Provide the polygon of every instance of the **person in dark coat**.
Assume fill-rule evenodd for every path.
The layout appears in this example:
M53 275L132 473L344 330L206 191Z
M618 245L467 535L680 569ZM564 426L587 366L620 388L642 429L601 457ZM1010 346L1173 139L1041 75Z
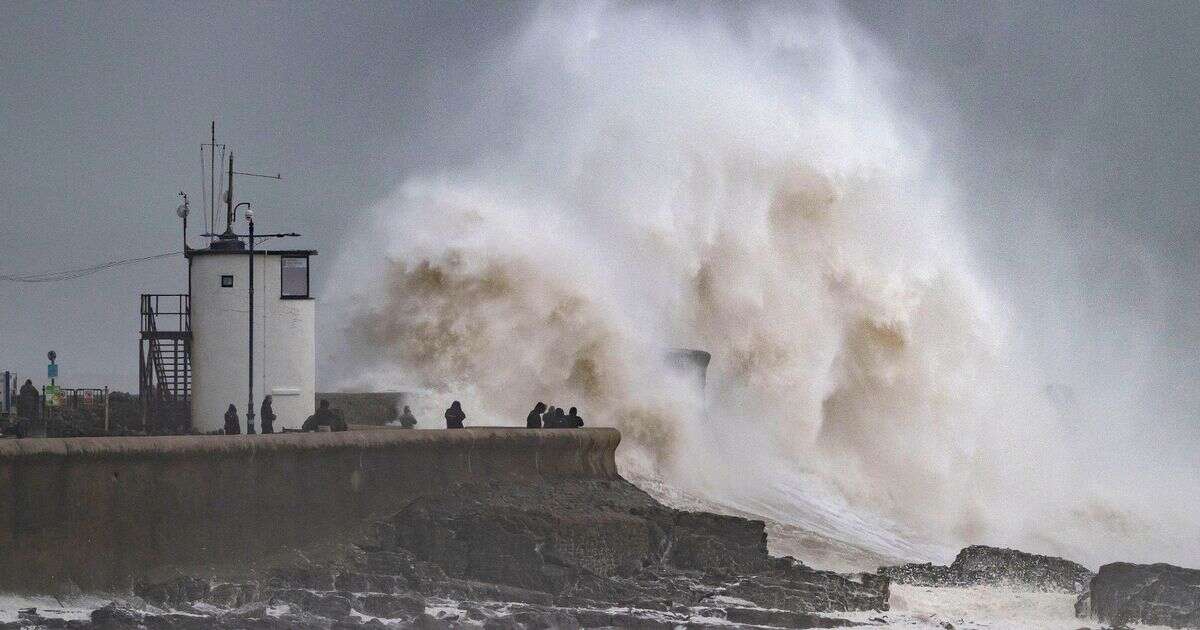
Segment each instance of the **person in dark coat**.
M36 419L40 414L40 393L28 378L18 391L17 404L18 411L17 412L19 417L31 420Z
M261 428L262 434L269 434L274 433L273 424L276 418L272 406L272 396L269 395L264 397L260 410Z
M542 426L545 428L556 428L555 423L555 415L556 407L549 405L542 416Z
M568 427L566 415L562 408L558 408L556 407L554 411L554 416L553 420L554 424L554 428L566 428Z
M546 409L546 405L542 402L538 402L527 417L527 428L542 428L542 422L541 415Z
M402 428L411 429L415 427L418 422L408 406L404 406L403 411L398 420Z
M236 435L240 434L240 420L236 408L234 404L230 404L224 416L225 425L224 432L227 435Z
M566 427L571 428L579 428L585 426L582 418L578 415L576 407L571 407L566 417Z
M462 409L459 401L453 401L451 405L445 412L446 425L448 429L459 429L464 428L464 422L466 415Z
M322 399L319 404L317 412L306 419L302 426L302 430L308 432L312 432L319 431L320 426L329 426L331 430L336 430L333 428L336 419L330 406L329 400Z

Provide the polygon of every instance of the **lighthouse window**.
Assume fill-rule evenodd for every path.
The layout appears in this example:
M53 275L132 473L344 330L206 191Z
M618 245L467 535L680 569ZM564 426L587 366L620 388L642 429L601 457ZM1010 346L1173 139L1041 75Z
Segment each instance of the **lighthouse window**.
M234 279L233 275L221 275L221 287L230 288L234 286Z
M283 256L281 260L281 298L303 299L309 297L309 261L307 256Z

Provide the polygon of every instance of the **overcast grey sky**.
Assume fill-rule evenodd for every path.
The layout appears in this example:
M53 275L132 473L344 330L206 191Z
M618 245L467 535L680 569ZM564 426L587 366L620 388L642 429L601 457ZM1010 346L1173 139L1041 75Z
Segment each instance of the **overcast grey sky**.
M240 179L237 198L254 202L261 231L295 230L305 235L295 245L319 248L325 256L314 260L314 286L319 287L348 217L385 193L411 168L434 159L440 115L467 105L438 96L472 67L474 57L520 20L521 8L409 3L366 4L104 3L46 4L6 3L0 23L0 124L4 137L0 159L0 270L7 274L38 272L181 249L179 224L173 213L182 189L198 204L201 193L200 144L207 141L210 120L217 119L219 141L232 147L240 170L284 173L283 181ZM59 351L63 382L78 386L105 385L137 391L138 293L186 291L185 264L181 258L129 267L80 280L48 284L0 284L0 365L23 374L44 377L45 350Z
M343 226L411 173L457 162L465 142L438 139L468 133L454 124L473 106L459 88L491 50L522 27L529 5L438 3L179 3L8 3L0 23L0 273L20 275L179 249L179 228L173 212L181 188L200 204L200 144L207 140L209 120L217 119L219 140L232 146L240 168L285 174L283 182L240 179L238 198L254 202L262 230L297 230L306 236L295 245L315 247L314 284L320 298L324 270L343 243ZM1022 333L1064 374L1087 372L1098 387L1120 379L1144 379L1134 391L1150 409L1160 405L1174 423L1195 422L1198 345L1196 255L1200 177L1197 166L1200 9L1194 4L868 3L843 7L897 66L893 98L922 125L967 208L969 236L990 287L1023 308ZM0 367L43 379L46 349L58 350L64 384L136 390L137 294L185 290L182 258L121 268L80 280L40 285L0 283ZM337 327L324 312L318 330ZM1074 319L1087 320L1087 335L1074 328Z

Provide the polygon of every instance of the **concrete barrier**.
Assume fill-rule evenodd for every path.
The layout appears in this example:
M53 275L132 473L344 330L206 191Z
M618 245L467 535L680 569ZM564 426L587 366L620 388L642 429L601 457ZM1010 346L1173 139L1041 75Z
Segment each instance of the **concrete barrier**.
M393 513L410 501L460 479L530 483L546 475L616 479L614 455L621 437L615 429L532 430L515 428L470 428L450 431L390 430L252 436L197 436L0 440L0 591L48 592L72 583L86 590L123 590L140 580L158 581L179 574L218 574L270 559L284 551L336 542L368 526L372 519Z

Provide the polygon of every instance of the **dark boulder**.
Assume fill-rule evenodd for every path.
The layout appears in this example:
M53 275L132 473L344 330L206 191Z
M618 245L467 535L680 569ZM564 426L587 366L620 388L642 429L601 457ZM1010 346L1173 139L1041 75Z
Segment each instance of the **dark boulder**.
M848 620L822 616L814 614L788 611L730 607L726 612L726 619L730 622L737 624L789 628L837 628L860 625Z
M138 611L122 606L115 602L110 602L109 604L92 612L90 616L91 623L95 626L101 628L122 628L137 627L143 620L145 615Z
M135 594L149 602L162 607L182 607L204 599L209 596L211 585L208 580L190 576L183 576L159 583L139 585L135 590Z
M1033 591L1079 593L1085 591L1094 573L1081 565L1061 558L1027 553L1016 550L976 545L963 548L951 565L911 564L880 568L877 572L897 583L924 586L946 587L1001 586Z
M1134 623L1192 628L1200 628L1200 570L1188 569L1166 564L1143 565L1126 563L1113 563L1102 566L1091 583L1090 610L1101 622L1117 625Z
M425 612L426 602L423 597L413 594L394 594L368 593L363 596L358 607L365 614L376 617L387 618L413 617Z
M829 612L875 610L888 610L888 602L890 581L885 577L867 574L863 575L847 576L827 571L820 571L796 562L795 566L742 576L725 586L723 594L753 602L760 607L803 612Z

